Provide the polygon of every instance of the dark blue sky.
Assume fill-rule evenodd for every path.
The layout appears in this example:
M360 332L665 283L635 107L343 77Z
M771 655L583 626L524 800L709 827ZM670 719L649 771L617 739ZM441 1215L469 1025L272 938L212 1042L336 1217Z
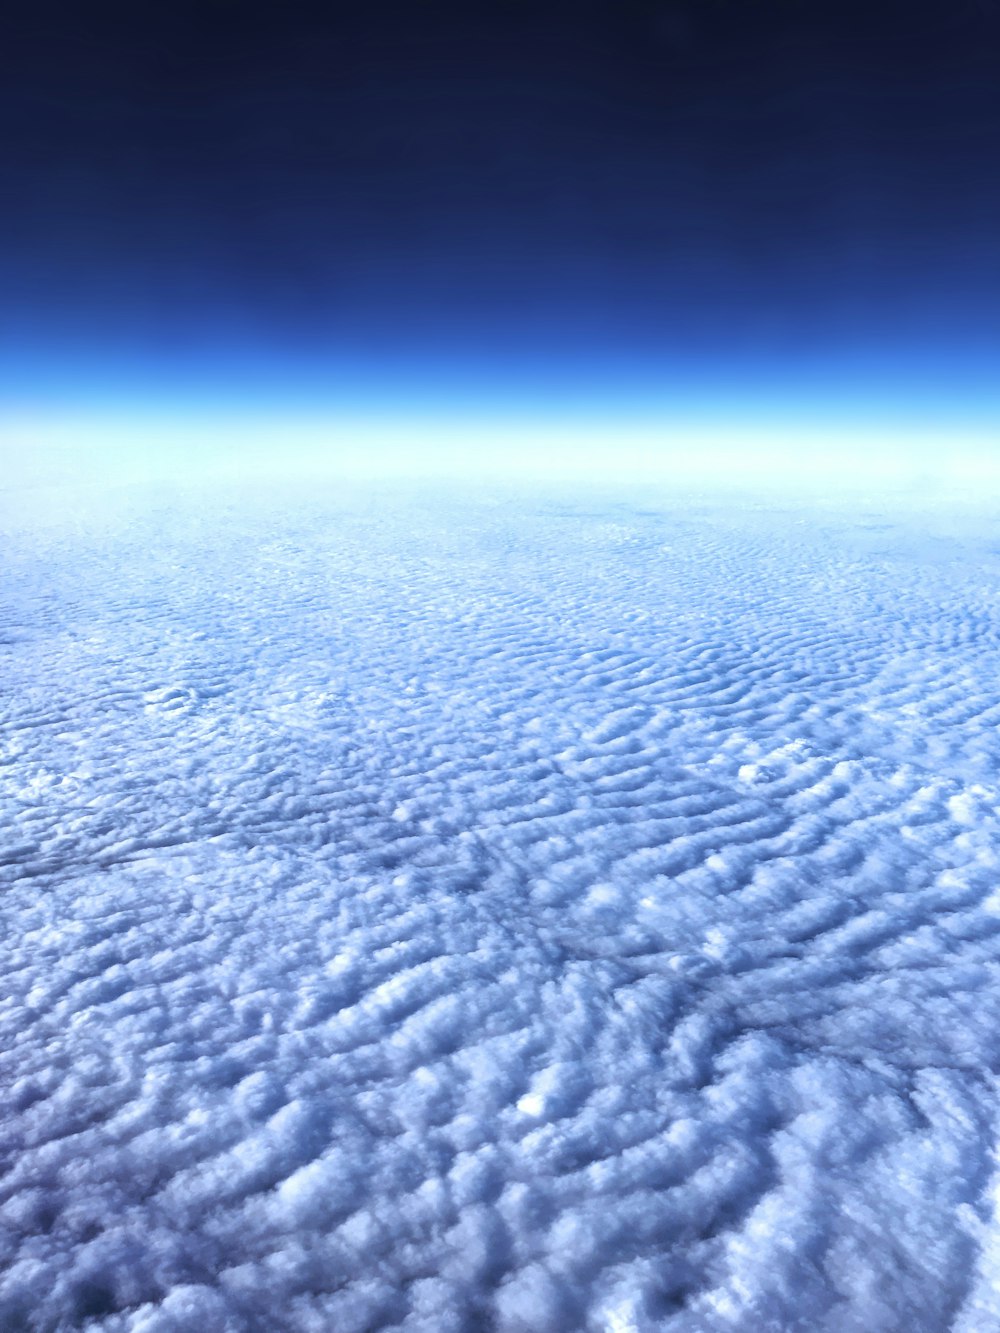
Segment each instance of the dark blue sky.
M579 398L602 392L637 401L717 392L951 403L990 408L1000 329L1000 10L986 0L921 3L711 0L464 4L260 5L204 0L196 4L31 4L7 17L0 66L0 365L9 394L352 396L398 391Z

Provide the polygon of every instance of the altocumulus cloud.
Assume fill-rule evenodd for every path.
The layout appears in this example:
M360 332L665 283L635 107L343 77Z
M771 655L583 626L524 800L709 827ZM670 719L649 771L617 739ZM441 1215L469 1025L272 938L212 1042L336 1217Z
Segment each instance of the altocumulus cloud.
M2 653L4 1082L0 1326L147 1333L238 1330L786 1330L979 1330L999 1324L995 1157L1000 1018L998 559L986 531L936 515L520 498L516 494L243 496L192 489L156 499L131 491L71 524L6 515Z

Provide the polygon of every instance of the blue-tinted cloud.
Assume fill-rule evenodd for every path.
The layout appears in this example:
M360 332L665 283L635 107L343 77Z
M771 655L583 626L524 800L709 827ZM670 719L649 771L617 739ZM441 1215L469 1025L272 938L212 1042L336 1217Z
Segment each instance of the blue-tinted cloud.
M997 1059L997 624L988 590L997 568L989 523L971 509L791 506L759 492L735 504L533 487L516 499L496 492L241 488L227 484L104 488L42 522L26 504L4 510L3 719L5 1082L1 1324L122 1329L514 1329L983 1328L996 1321L993 1193Z

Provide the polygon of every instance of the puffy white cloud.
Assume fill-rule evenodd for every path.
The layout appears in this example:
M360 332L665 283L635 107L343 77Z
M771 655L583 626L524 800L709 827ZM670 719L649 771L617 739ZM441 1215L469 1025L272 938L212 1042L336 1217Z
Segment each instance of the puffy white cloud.
M3 938L0 1326L124 1330L465 1330L982 1329L996 1314L996 1099L1000 1049L998 866L1000 622L982 587L999 569L987 531L926 511L873 530L871 514L670 501L550 501L545 494L210 492L194 487L153 500L135 493L72 524L10 524L0 649Z

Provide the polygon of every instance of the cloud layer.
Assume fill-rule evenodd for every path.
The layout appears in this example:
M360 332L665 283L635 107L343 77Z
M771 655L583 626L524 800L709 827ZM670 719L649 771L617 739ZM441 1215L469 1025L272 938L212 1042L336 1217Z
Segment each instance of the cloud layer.
M0 631L3 932L0 1326L179 1333L185 1330L674 1330L980 1330L999 1321L995 1155L1000 1038L998 846L1000 567L989 528L940 513L581 499L375 490L312 494L193 490L126 496L69 524L4 520L6 575Z

